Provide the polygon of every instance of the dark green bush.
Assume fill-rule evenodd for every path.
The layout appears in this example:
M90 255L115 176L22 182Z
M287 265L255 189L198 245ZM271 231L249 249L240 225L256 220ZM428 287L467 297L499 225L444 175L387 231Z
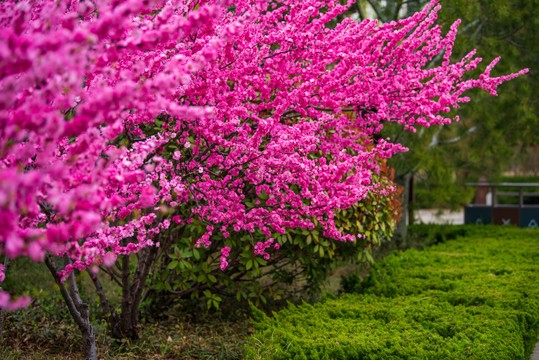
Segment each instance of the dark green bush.
M408 231L406 244L407 248L423 249L427 247L441 243L464 236L477 231L478 229L476 225L459 226L449 225L423 224L416 224L408 226Z
M259 311L254 315L256 332L246 350L246 358L251 359L456 359L528 359L536 342L539 323L539 231L500 227L478 227L469 231L468 235L419 251L414 249L403 252L395 252L373 266L369 277L355 289L358 293L344 295L337 299L329 299L315 305L291 306L269 318Z

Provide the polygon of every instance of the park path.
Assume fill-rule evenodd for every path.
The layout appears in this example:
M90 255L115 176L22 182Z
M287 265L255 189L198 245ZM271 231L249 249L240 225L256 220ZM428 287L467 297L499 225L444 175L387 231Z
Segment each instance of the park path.
M459 225L464 224L464 210L453 211L437 209L422 209L414 211L414 216L417 223L422 223L429 224L427 223L440 224L446 224Z
M532 354L530 360L539 360L539 341L536 345L536 346L533 353Z

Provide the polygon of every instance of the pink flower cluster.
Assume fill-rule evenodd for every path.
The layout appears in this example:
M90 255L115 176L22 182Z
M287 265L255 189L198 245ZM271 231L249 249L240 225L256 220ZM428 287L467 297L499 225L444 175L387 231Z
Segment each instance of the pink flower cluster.
M469 100L463 93L478 86L495 95L498 85L527 71L495 78L490 75L497 58L478 79L463 80L465 73L475 69L481 60L472 53L453 65L449 61L458 21L444 37L435 22L439 6L436 0L408 19L383 25L369 19L359 23L346 18L332 30L325 25L348 7L335 0L284 0L278 3L258 0L203 1L171 0L138 1L11 0L0 2L0 225L0 252L11 257L27 256L40 261L46 253L67 254L75 261L61 276L102 263L110 265L117 255L136 252L147 246L158 246L157 237L169 228L171 219L180 226L195 218L207 224L207 233L196 243L208 247L214 238L229 237L230 231L261 232L269 238L292 228L315 228L315 218L326 237L352 242L356 234L343 234L334 227L333 212L358 202L370 191L382 191L371 178L379 172L378 161L406 149L388 139L372 140L386 122L397 122L414 132L416 127L451 123L451 119L439 115ZM269 239L253 250L266 258ZM427 66L442 50L444 62L439 66ZM343 114L344 109L356 112L353 118ZM228 254L225 250L221 267L225 268Z
M274 239L270 237L267 241L263 242L258 242L254 247L254 253L257 255L261 255L263 256L266 261L270 258L270 254L266 252L266 249L270 247L274 243ZM276 244L275 242L274 247L277 251L280 247L280 246L277 242Z
M229 257L230 251L231 250L230 247L226 246L225 247L221 249L221 261L220 268L223 272L225 270L228 265L227 258Z

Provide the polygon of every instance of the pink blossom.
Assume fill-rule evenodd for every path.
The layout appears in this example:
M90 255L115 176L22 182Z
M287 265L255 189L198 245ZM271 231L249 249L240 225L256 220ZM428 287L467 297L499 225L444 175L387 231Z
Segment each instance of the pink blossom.
M107 252L103 257L103 263L106 267L110 267L115 263L117 256L117 255L112 252Z
M228 257L231 249L229 248L231 247L226 246L225 247L221 249L221 254L226 257Z
M39 261L43 261L45 254L44 250L38 243L34 241L35 242L30 243L28 247L28 254L30 258L34 261L38 262Z
M279 8L269 8L265 2L208 0L194 9L183 2L97 2L99 17L89 11L82 2L10 1L0 2L0 62L0 150L0 251L10 257L27 256L40 261L46 251L65 253L75 262L62 271L63 279L74 269L83 270L101 261L111 267L118 254L129 254L154 245L158 235L170 229L170 217L175 224L193 223L193 218L212 227L195 243L207 247L222 237L211 237L216 226L226 239L230 231L262 234L268 239L252 245L254 253L269 259L268 248L280 249L273 237L290 229L319 229L324 236L341 241L353 241L357 235L340 232L334 222L334 211L346 209L365 198L369 192L389 193L376 183L380 160L408 150L390 139L372 140L387 122L395 122L408 130L452 123L446 112L471 99L464 92L479 87L495 96L499 85L527 71L492 78L491 71L499 59L495 59L477 79L466 74L477 69L481 60L472 52L456 64L450 62L458 21L443 35L435 23L440 6L434 0L413 16L389 25L367 20L360 23L347 18L333 28L326 25L348 8L338 1L284 0ZM0 292L0 307L10 307L9 295ZM439 66L425 66L441 53L443 60ZM226 268L229 251L221 254L221 269ZM355 116L343 116L344 109ZM224 6L234 5L233 13ZM27 300L17 300L17 307Z
M220 268L223 272L225 270L228 265L227 258L229 257L230 251L231 250L230 247L226 246L225 247L221 249L221 263Z
M155 187L151 186L146 186L141 189L140 194L139 202L142 208L143 207L144 208L149 207L155 205L155 204L157 200L155 194L156 196L156 191Z
M10 295L4 291L0 290L0 309L4 309L9 311L13 311L22 308L27 308L32 300L28 297L20 297L12 302Z

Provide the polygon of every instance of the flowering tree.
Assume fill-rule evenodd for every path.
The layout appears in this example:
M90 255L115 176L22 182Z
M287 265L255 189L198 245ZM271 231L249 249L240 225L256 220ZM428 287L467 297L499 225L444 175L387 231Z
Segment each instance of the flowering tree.
M410 18L387 24L367 20L358 23L346 18L332 30L325 25L350 6L331 0L274 2L257 0L213 1L63 1L6 1L0 3L0 159L0 252L9 257L28 256L37 261L44 260L59 283L70 278L72 293L61 286L63 296L88 340L86 355L96 357L86 308L75 290L72 272L102 264L111 265L119 254L137 253L157 246L171 224L182 224L196 219L206 223L206 231L196 244L207 247L217 239L223 242L221 269L226 270L230 250L225 241L232 231L262 232L268 240L250 244L257 255L267 257L280 246L273 238L291 228L320 228L325 237L350 242L363 234L345 234L335 228L333 211L350 207L370 193L392 191L372 181L380 160L406 149L388 139L375 139L385 122L397 122L407 129L452 122L438 114L469 100L462 93L477 86L495 95L498 85L527 71L500 77L489 76L497 58L478 79L464 79L466 72L475 69L481 60L471 53L455 65L448 62L458 23L444 37L436 23L436 0ZM444 62L436 68L426 68L430 60L444 50ZM11 309L19 305L2 292L0 306ZM60 269L48 254L63 255L66 264ZM342 115L343 109L356 111L355 119Z

